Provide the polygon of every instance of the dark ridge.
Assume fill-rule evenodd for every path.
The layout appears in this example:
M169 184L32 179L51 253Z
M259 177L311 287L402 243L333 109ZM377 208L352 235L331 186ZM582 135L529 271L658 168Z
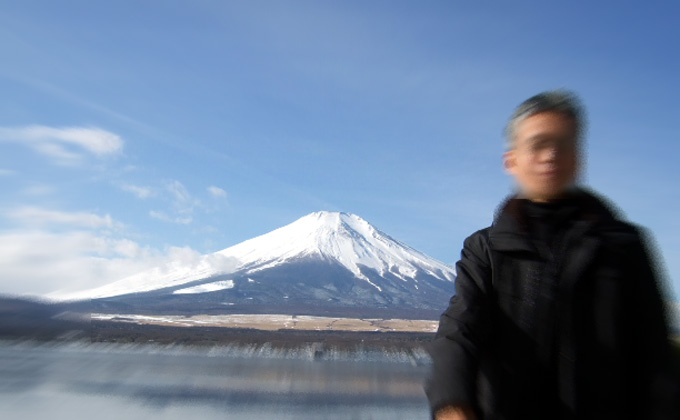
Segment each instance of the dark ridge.
M410 349L419 348L434 337L434 333L408 332L369 332L285 330L269 331L241 328L197 327L178 327L128 323L92 320L91 338L92 342L141 343L196 345L223 345L227 344L260 345L268 344L276 348L297 348L305 344L319 344L329 348L349 350L356 349L359 345L363 348L396 349Z
M35 299L29 299L0 296L0 339L20 339L53 340L88 337L91 318L90 301L52 303Z

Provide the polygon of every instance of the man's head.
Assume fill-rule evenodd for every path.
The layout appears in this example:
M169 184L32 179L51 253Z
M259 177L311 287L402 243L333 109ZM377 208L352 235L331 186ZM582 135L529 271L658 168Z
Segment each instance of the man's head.
M579 101L573 94L563 91L549 91L532 97L522 103L514 112L506 128L506 151L503 157L505 169L514 176L519 186L521 195L536 201L548 201L562 196L575 182L579 167L580 143L584 125L582 108Z

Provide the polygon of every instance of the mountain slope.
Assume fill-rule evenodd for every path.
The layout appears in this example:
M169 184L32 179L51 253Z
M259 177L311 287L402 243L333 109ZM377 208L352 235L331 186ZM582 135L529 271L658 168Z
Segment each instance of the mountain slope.
M175 263L139 274L88 292L89 296L101 302L127 304L137 307L143 302L149 307L168 308L225 308L245 305L307 307L402 308L442 310L453 291L454 272L452 268L395 240L356 215L333 212L316 212L303 217L288 225L218 252L206 255L189 263Z

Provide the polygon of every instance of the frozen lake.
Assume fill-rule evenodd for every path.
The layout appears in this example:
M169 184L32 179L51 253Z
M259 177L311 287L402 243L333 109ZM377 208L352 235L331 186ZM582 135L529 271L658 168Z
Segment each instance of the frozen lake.
M3 419L49 418L54 419L92 418L97 420L114 419L202 419L400 419L411 420L428 418L428 408L422 385L428 369L427 360L418 354L392 357L375 354L348 357L316 358L303 354L252 353L242 349L190 349L174 347L136 347L100 344L54 344L0 343L0 405Z

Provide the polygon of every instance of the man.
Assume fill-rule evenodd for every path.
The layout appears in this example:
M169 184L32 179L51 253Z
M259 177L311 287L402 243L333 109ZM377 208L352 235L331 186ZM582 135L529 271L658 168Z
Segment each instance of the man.
M492 225L466 238L457 269L455 293L442 317L431 351L433 370L426 389L435 420L544 419L646 419L669 418L677 389L668 372L669 353L666 322L656 277L638 229L620 219L601 198L577 186L584 119L578 99L568 92L556 91L538 94L519 105L506 127L507 150L503 157L504 167L516 180L518 192L501 205Z

